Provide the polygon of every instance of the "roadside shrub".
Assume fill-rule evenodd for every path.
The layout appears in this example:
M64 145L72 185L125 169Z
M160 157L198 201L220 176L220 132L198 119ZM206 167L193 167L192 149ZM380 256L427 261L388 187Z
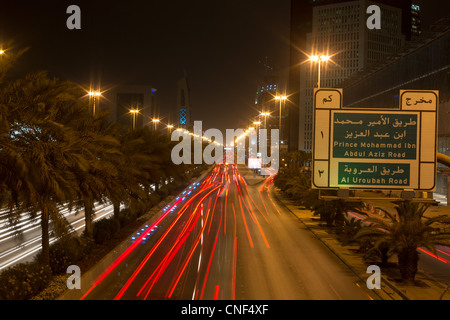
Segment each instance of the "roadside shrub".
M135 213L134 215L128 208L123 208L125 209L120 210L118 217L119 217L119 224L121 228L126 226L130 224L131 222L135 221L137 217Z
M102 244L109 240L113 238L115 234L119 231L120 228L120 224L118 220L113 217L109 218L105 218L101 219L94 223L93 233L93 237L96 244Z
M68 235L61 238L57 241L50 245L49 254L49 260L52 273L55 275L66 273L67 267L70 265L75 264L79 261L88 253L91 248L92 244L86 238L82 238L72 235ZM34 259L37 264L41 263L42 254L43 253L39 252Z
M169 194L169 190L166 185L162 187L157 191L159 192L157 192L161 199L162 199L168 196Z
M53 274L59 274L66 273L67 269L69 265L75 264L82 259L89 249L87 243L80 238L74 236L70 236L61 239L54 244L50 248L50 264Z
M150 194L149 198L151 202L152 205L149 209L153 206L159 204L160 201L162 200L160 195L156 193L151 193L153 194Z
M50 281L52 276L50 268L47 267L36 262L30 262L26 263L21 263L7 269L6 269L0 273L0 300L25 300L29 299L34 295L38 293L46 287Z
M349 219L350 218L346 217L344 218L344 222L341 227L341 228L336 230L336 232L339 236L339 240L345 245L354 243L358 244L359 242L354 239L355 236L362 226L362 220L353 217Z

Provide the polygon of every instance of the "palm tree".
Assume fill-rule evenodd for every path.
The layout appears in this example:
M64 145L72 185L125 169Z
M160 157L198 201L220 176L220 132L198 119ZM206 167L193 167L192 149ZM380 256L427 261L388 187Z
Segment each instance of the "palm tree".
M143 131L149 130L144 128L140 128L133 130L124 131L119 129L117 136L120 141L120 146L121 158L116 158L114 164L117 169L119 183L124 188L124 192L117 197L111 198L114 208L114 215L117 219L121 202L130 204L133 198L134 203L141 201L146 197L147 192L150 181L149 173L153 168L152 161L147 152L149 146L143 136Z
M319 215L322 220L326 221L328 227L337 226L338 228L342 228L345 222L345 214L349 211L355 211L359 213L364 213L360 209L364 206L362 202L358 201L347 201L343 199L329 200L320 199L316 199L316 201L311 205L311 209L314 213L314 215Z
M75 152L78 156L73 158L68 169L74 176L74 182L73 187L77 197L76 203L78 207L83 207L85 218L85 235L89 237L93 236L93 227L92 223L94 214L94 205L96 201L101 202L119 197L124 193L124 189L119 180L118 169L115 165L122 157L120 150L120 142L115 136L115 129L113 125L108 122L108 114L99 112L93 118L87 111L89 106L83 103L66 109L66 117L62 122L73 129L78 141Z
M367 218L363 220L371 224L360 229L355 238L358 239L365 239L369 238L374 239L373 244L375 248L379 249L388 248L398 256L398 267L404 282L410 284L414 283L415 274L417 273L417 267L419 258L418 247L424 247L435 253L435 244L447 244L450 239L450 235L436 233L432 225L435 223L450 223L449 217L445 215L427 219L424 215L429 205L408 200L395 202L396 215L392 215L389 211L379 208L385 213L389 220L376 217Z
M74 137L73 130L58 122L58 115L63 111L61 107L76 98L67 89L67 83L48 78L46 73L31 74L4 87L2 93L7 109L3 111L9 125L9 133L4 139L8 140L6 145L14 146L8 150L2 149L2 160L9 157L13 156L18 165L10 168L2 166L1 176L7 178L7 192L2 195L9 201L10 208L25 209L29 212L32 218L40 217L42 232L42 254L44 264L49 265L49 223L53 224L53 232L60 235L67 231L67 222L63 216L59 214L58 207L73 201L74 195L71 185L74 176L67 169L78 141ZM12 213L20 210L11 210Z

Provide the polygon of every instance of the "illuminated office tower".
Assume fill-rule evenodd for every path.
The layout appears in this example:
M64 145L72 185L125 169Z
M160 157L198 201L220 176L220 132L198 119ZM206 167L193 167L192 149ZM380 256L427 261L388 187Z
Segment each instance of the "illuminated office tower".
M178 127L187 129L191 131L191 109L189 97L189 89L187 80L186 76L178 80L177 89L177 109Z
M327 62L322 62L320 72L321 88L337 87L340 83L360 70L378 62L387 56L399 50L405 43L405 36L402 32L402 9L379 2L363 0L356 0L333 4L313 6L311 33L307 34L306 42L307 54L314 55L327 55L332 58ZM312 149L313 130L313 94L314 88L318 87L318 64L308 61L308 56L304 55L300 70L299 113L299 149L310 153ZM379 5L381 12L381 29L369 29L366 24L368 16L366 9L373 4Z

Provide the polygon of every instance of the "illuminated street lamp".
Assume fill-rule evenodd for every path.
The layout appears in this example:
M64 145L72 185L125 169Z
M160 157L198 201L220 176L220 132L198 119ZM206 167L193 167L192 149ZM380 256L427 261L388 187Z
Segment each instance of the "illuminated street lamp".
M139 110L137 109L131 109L130 112L132 114L133 118L133 122L132 127L134 131L136 124L136 117L139 112Z
M152 119L152 121L154 124L154 130L156 131L157 130L157 126L160 121L159 119Z
M263 112L259 114L262 116L264 116L264 128L267 129L266 123L267 121L267 117L271 115L270 114L269 112Z
M171 133L173 126L173 125L168 124L167 127L169 129L169 133Z
M279 112L279 133L281 142L283 141L282 138L281 124L282 108L282 104L281 102L286 100L288 98L285 96L275 96L275 99L280 101Z
M92 91L88 92L89 96L93 98L93 114L95 117L96 101L96 97L100 97L101 96L101 92L95 91Z
M0 55L2 55L6 52L4 50L0 49Z
M330 58L331 57L327 55L323 55L319 56L317 55L313 55L309 57L309 60L312 62L318 62L318 88L320 88L320 70L321 62L327 62Z
M259 130L260 132L259 127L261 124L261 122L260 121L256 121L252 123L256 126L257 139L258 145L259 143Z

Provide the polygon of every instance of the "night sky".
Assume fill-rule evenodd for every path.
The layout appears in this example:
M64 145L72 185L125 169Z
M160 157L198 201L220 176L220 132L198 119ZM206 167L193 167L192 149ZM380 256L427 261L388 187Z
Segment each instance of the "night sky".
M16 48L31 47L19 62L21 71L49 70L51 75L83 83L101 84L102 89L121 84L148 84L158 89L158 101L162 114L176 108L177 80L186 73L190 88L192 112L192 120L203 120L203 128L217 128L222 130L247 125L250 117L255 115L253 108L256 88L262 78L264 66L260 63L267 56L276 71L286 77L289 58L289 44L290 0L169 1L128 0L124 1L19 1L0 0L0 43L12 39ZM81 8L81 30L67 30L66 25L66 8L73 3Z
M23 56L16 67L18 73L48 69L50 75L78 82L100 85L103 90L119 84L148 84L158 89L158 103L163 114L176 109L176 81L186 73L190 88L192 112L192 120L203 120L203 129L216 128L223 130L247 125L256 113L253 109L256 87L262 79L265 56L282 79L281 88L285 87L289 64L290 0L266 0L190 1L145 0L109 1L67 1L63 0L41 1L0 0L0 44L13 39L15 49L30 47L29 51ZM417 1L424 6L422 12L425 26L449 11L449 1ZM81 7L81 30L68 30L66 26L67 15L66 10L71 3Z

